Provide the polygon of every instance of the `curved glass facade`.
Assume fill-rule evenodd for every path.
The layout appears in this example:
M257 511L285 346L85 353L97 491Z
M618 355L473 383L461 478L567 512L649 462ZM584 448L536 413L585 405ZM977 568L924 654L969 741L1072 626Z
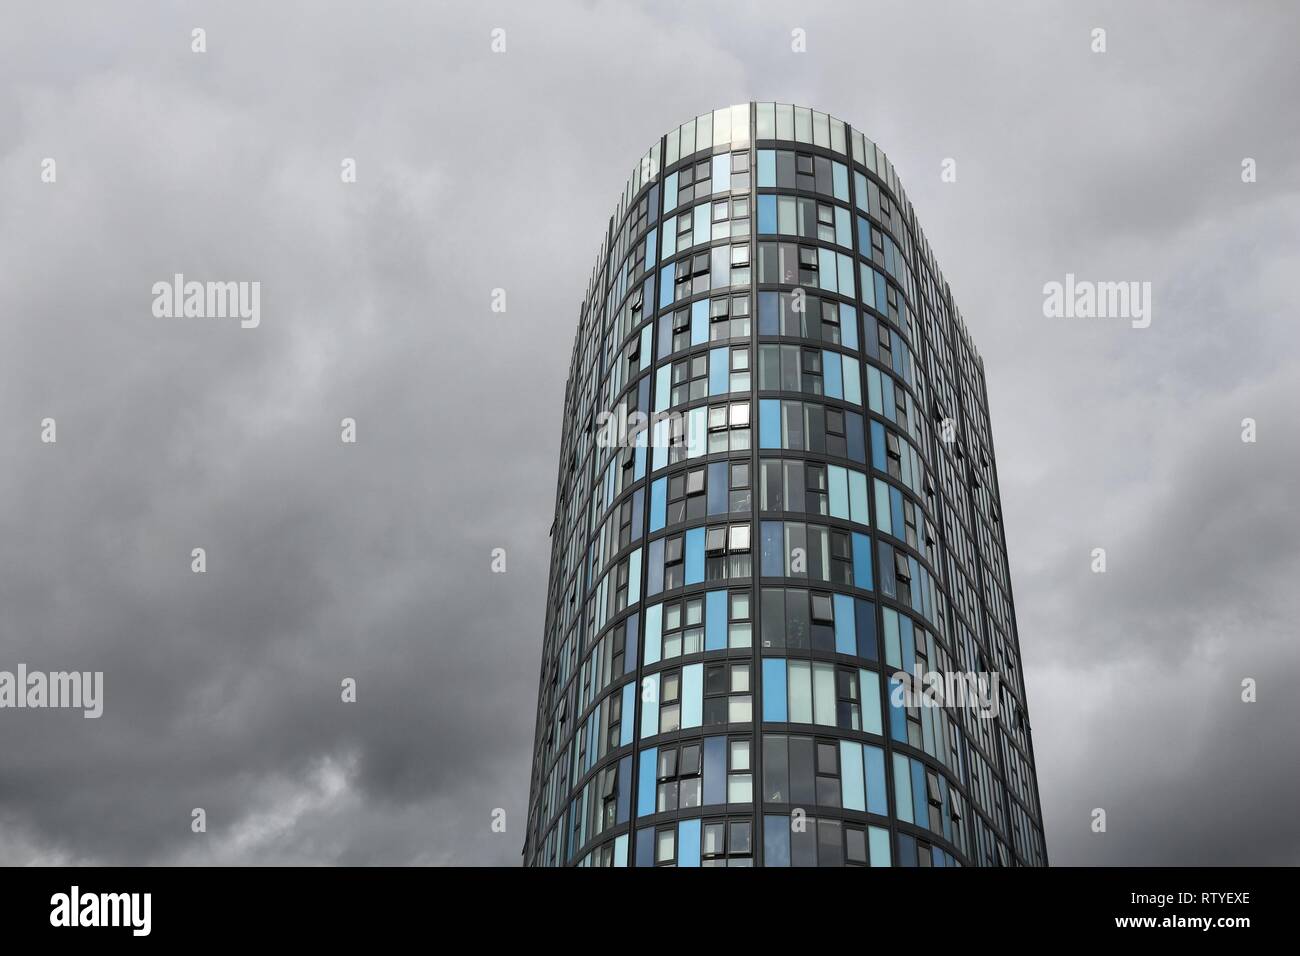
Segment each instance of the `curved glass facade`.
M634 170L600 249L580 315L566 393L525 857L528 865L656 866L919 865L1045 865L1046 859L981 362L891 165L876 144L828 114L786 105L753 102L700 115L656 142ZM912 693L899 673L971 679L966 707Z

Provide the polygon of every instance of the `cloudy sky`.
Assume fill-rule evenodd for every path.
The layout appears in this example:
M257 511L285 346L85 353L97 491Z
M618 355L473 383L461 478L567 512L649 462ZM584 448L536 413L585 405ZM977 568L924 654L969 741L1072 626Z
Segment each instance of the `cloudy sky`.
M106 711L98 721L67 711L0 711L0 863L518 863L522 846L563 389L575 324L600 236L632 166L659 134L704 110L757 98L828 110L871 135L893 159L985 361L1050 858L1054 864L1300 863L1300 723L1298 445L1297 237L1300 233L1298 12L1281 3L646 3L6 3L0 30L0 668L104 670ZM153 317L151 285L174 275L262 282L261 325ZM1153 283L1153 324L1042 317L1042 285L1065 276ZM340 443L341 418L357 419L358 443ZM1092 808L1107 809L1108 833L1089 832ZM1258 703L1241 703L1242 678L1258 679ZM494 547L507 549L507 574L489 573ZM1107 29L1107 53L1090 52L1091 28ZM1094 547L1107 548L1108 573L1090 573ZM357 704L340 702L342 678L357 679ZM208 573L191 573L192 548L206 548ZM343 158L356 158L357 183L339 182ZM207 810L208 833L191 833L193 807ZM506 314L488 310L495 287L508 291ZM207 53L191 53L192 28L207 30ZM492 28L506 29L507 52L490 53ZM39 441L45 417L57 420L57 444ZM1258 421L1258 442L1240 441L1244 417ZM1258 182L1241 182L1242 158L1257 161ZM807 53L790 51L793 28L807 31ZM491 831L493 808L507 811L507 833ZM947 157L957 160L957 183L939 180ZM44 158L56 160L57 182L41 182Z

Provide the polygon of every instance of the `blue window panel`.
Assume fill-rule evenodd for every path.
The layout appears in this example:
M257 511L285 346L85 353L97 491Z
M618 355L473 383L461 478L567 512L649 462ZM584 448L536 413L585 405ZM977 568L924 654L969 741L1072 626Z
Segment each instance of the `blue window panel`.
M667 466L668 445L670 440L669 421L665 419L654 424L653 428L654 436L652 455L652 471L658 471Z
M791 866L790 845L790 817L783 815L764 815L764 865L768 867L787 867Z
M666 177L664 191L663 213L667 213L677 206L678 184L678 173L674 172Z
M638 786L637 817L653 814L655 810L655 794L657 763L657 748L652 747L640 751ZM638 834L638 845L641 841L641 835L645 830ZM638 849L638 861L641 855Z
M892 609L885 607L882 611L884 628L885 648L885 659L888 666L900 670L903 666L903 660L901 654L901 644L899 630L899 615ZM910 661L907 668L911 668Z
M638 548L629 555L628 562L629 580L627 596L627 601L629 606L640 601L641 564L642 556L641 548Z
M635 711L635 704L636 682L632 681L625 685L622 691L620 733L620 746L625 746L633 742L633 723Z
M784 573L783 522L775 521L762 521L761 526L761 576L766 577L782 577Z
M760 449L781 449L780 399L760 399L759 403Z
M703 672L703 663L697 663L682 667L681 696L681 729L698 727L702 725Z
M879 414L883 414L882 382L879 371L870 365L867 369L868 401L868 405L871 410Z
M895 808L898 819L910 823L914 822L913 807L909 761L907 757L898 753L893 753L893 769Z
M835 239L836 244L845 248L852 249L852 229L850 223L851 217L849 211L839 206L834 207Z
M923 579L923 573L920 569L919 564L915 558L909 557L908 560L911 580L916 583L911 590L911 605L913 610L921 614L923 609L921 596L924 589L922 585Z
M711 237L711 205L708 201L695 205L693 212L693 229L691 241L692 245L708 244Z
M777 230L777 198L773 195L759 195L758 200L758 234L774 234Z
M758 297L758 313L759 335L772 336L779 334L779 292L759 292Z
M707 407L701 406L691 409L687 414L687 459L693 459L705 454L707 446Z
M731 153L724 153L713 157L712 164L712 177L711 192L730 192L731 163Z
M873 482L875 493L876 521L877 527L888 533L893 534L892 513L889 497L889 489L887 484L877 477Z
M709 336L708 299L695 301L691 307L691 346L707 344Z
M855 532L852 536L854 586L866 590L872 589L873 585L872 576L870 540L867 535Z
M845 426L848 457L853 461L860 463L865 463L866 459L864 444L864 436L863 417L858 413L845 411Z
M869 826L868 837L870 866L875 867L891 867L889 833L885 828Z
M935 717L934 708L926 707L921 709L922 749L927 753L932 755L936 754L935 745L935 732L934 725Z
M631 673L636 669L638 657L638 645L637 641L638 627L638 614L631 614L626 621L625 666L625 674Z
M849 517L854 522L866 526L870 526L866 476L861 472L851 469L848 473L849 491Z
M841 375L841 365L839 353L828 350L823 350L823 366L824 392L827 397L843 400L843 391Z
M902 666L910 672L915 667L915 644L912 618L904 614L898 616L902 655Z
M875 671L860 669L859 678L862 700L863 731L879 735L882 734L880 688L879 677Z
M889 490L892 520L892 534L901 540L905 540L906 530L904 517L903 498L900 490L890 485Z
M871 745L863 745L866 787L867 812L888 816L888 808L884 752L881 748Z
M906 709L902 705L901 700L904 690L900 680L890 677L889 685L890 735L892 739L907 744Z
M878 662L878 647L875 610L875 605L871 602L856 598L855 619L857 635L857 656L872 662Z
M873 270L864 263L860 263L860 273L863 305L872 308L876 307L874 296ZM873 342L871 337L872 327L867 327L867 347L872 357L876 357L877 344ZM865 320L870 321L869 315ZM665 255L670 254L665 250Z
M633 788L632 777L632 755L628 754L620 760L617 776L617 823L622 824L627 822L630 816L631 800Z
M705 528L695 528L686 532L685 541L685 576L684 580L686 585L701 583L704 579L704 562Z
M628 845L629 841L628 834L622 834L615 838L614 851L614 861L613 866L625 869L628 865Z
M757 186L762 187L776 187L776 154L775 150L758 150L758 175Z
M878 541L879 563L882 570L882 592L892 598L897 598L894 568L894 548L885 541Z
M705 651L712 651L725 649L727 645L727 592L722 590L708 592L706 596L705 633Z
M666 498L667 478L661 478L654 481L651 486L650 524L649 530L653 532L664 529L666 521Z
M924 615L928 621L934 622L936 618L933 603L934 590L933 586L933 582L929 575L923 569L922 574L924 582L924 586L922 590L924 601Z
M876 310L882 314L886 314L888 308L886 290L886 282L883 274L873 270Z
M895 390L892 380L887 376L882 376L882 385L884 396L884 413L886 418L893 422L897 422L897 412L895 406Z
M845 356L841 356L840 361L842 369L844 400L852 404L860 406L862 404L860 371L859 362L855 359Z
M645 476L647 459L647 449L645 435L644 431L638 438L634 456L635 461L634 468L634 480L640 480Z
M848 486L848 473L843 467L830 465L828 471L829 510L832 517L844 519L849 518Z
M726 744L726 737L719 735L704 738L703 757L703 789L702 804L708 806L727 803Z
M840 744L842 803L844 809L863 812L866 808L861 744L841 739Z
M891 329L890 331L892 355L892 367L896 375L901 378L905 378L904 361L904 356L906 353L906 347L898 333Z
M819 247L817 251L818 255L818 272L819 288L826 291L837 292L838 288L836 280L837 272L836 255L832 250Z
M859 347L856 312L854 308L847 304L841 303L839 307L839 315L841 331L841 343L847 349L857 351Z
M836 199L846 202L849 200L848 177L847 167L842 163L832 162L833 194Z
M646 238L645 253L645 266L648 270L655 263L657 254L657 230L651 229L647 234Z
M677 864L679 868L696 868L700 867L701 845L701 822L699 818L679 821L677 839Z
M786 660L782 658L764 658L762 663L763 667L763 722L787 722Z
M938 778L941 801L941 816L944 837L951 842L953 840L952 827L950 817L951 807L949 790L946 777L939 773Z
M654 323L648 323L643 327L640 339L640 350L639 371L646 371L653 363L654 337ZM646 376L639 379L637 385L637 408L642 409L650 408L652 377ZM643 429L638 436L638 445L647 444L645 439L648 429ZM647 296L646 301L653 301L651 296Z
M919 826L928 827L929 817L924 765L919 760L911 759L910 764L914 805L914 821Z
M714 290L722 290L730 286L730 252L728 246L714 246L710 251L710 288Z
M648 596L661 592L663 587L664 557L664 539L659 539L650 543L647 550L648 566L646 591Z
M727 395L729 391L729 357L730 349L726 347L709 349L708 368L709 396Z
M654 332L655 324L651 322L646 324L642 329L640 343L640 360L639 371L645 371L653 360ZM640 382L640 400L639 407L644 409L649 406L648 379L643 378ZM649 275L645 281L643 289L643 301L648 302L653 302L653 275Z
M886 442L884 426L879 422L872 420L871 425L871 451L873 467L883 472L887 471L886 456ZM873 381L877 383L875 387L878 391L878 377ZM874 399L872 399L873 405L879 403ZM869 392L872 387L869 380Z
M833 599L835 620L834 625L836 652L842 654L853 655L856 651L856 630L854 622L854 599L848 595L834 594Z
M662 604L656 604L647 608L645 612L645 646L644 651L645 657L643 663L648 666L656 663L660 660L662 637Z
M709 516L720 515L727 515L729 507L728 462L714 462L707 465L707 512Z
M855 296L853 259L845 254L836 254L836 260L838 272L838 293L851 298Z
M659 297L658 302L660 309L672 305L674 290L674 280L672 263L662 267L659 274Z
M870 257L872 248L871 237L871 230L869 222L864 216L860 215L856 217L858 236L858 248L864 257Z
M799 231L798 225L797 202L794 197L783 196L777 199L777 225L776 229L780 234L788 236L798 235Z
M664 261L674 256L677 251L677 217L675 216L665 220L663 228L664 233L661 253Z
M584 840L580 833L575 836L575 821L582 821L582 798L580 797L571 804L566 814L567 822L565 833L565 840L566 846L565 855L567 862L572 862L577 846Z
M630 531L630 540L634 542L640 541L642 534L644 494L644 489L637 489L633 495L633 507Z
M937 846L932 845L931 850L932 865L935 867L943 867L946 865L945 858L946 854Z
M647 827L637 830L635 864L637 868L654 866L654 827Z
M664 364L655 371L655 398L654 411L663 411L669 408L671 401L671 364Z
M659 704L660 674L652 674L643 678L641 683L642 691L642 707L641 716L640 739L646 739L655 736L659 733Z
M869 210L869 192L866 176L860 172L853 171L855 203L859 209ZM872 151L872 156L874 157L874 146L871 146ZM870 164L874 167L874 158Z

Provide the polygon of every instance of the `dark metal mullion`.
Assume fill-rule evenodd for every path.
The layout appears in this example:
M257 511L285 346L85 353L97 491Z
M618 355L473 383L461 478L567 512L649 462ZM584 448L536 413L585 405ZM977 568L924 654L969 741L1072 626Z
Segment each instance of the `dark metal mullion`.
M752 821L753 862L755 867L764 866L763 765L763 727L761 610L760 463L759 416L759 343L758 288L759 280L757 202L758 192L756 101L750 101L748 105L750 186L748 191L750 218L750 281L749 298L750 320L750 480L751 502L750 510L751 576L750 588L752 685L754 704L751 729Z

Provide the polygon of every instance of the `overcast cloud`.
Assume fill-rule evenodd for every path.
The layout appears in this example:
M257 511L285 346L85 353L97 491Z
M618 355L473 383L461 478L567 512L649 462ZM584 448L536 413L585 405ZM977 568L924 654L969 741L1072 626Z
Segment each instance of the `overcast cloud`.
M893 159L985 362L1049 853L1053 864L1300 863L1297 545L1297 237L1300 233L1299 14L1284 3L548 3L6 3L0 32L0 668L104 670L106 712L0 711L0 863L518 863L522 847L564 382L578 313L600 237L631 169L658 135L702 111L757 98L827 110L872 135ZM262 324L154 318L150 287L174 275L262 282ZM1153 283L1153 324L1043 318L1042 285L1065 276ZM507 548L508 573L489 573L491 548ZM1108 833L1089 832L1091 808L1107 808ZM339 442L341 418L357 419L357 445ZM1108 549L1108 574L1089 571L1092 548ZM57 445L38 441L42 418L57 419ZM340 184L342 158L357 158L358 183ZM508 52L489 53L491 28L507 29ZM1108 53L1088 51L1094 26L1108 30ZM1242 678L1259 680L1259 702L1240 702ZM342 678L358 680L358 703L339 702ZM190 53L191 28L206 28L208 53ZM488 311L494 287L508 290L508 313ZM207 810L208 834L190 833L193 807ZM190 573L192 548L207 549L207 574ZM808 53L790 52L791 28L807 30ZM1242 157L1258 161L1258 183L1241 183ZM1242 418L1258 420L1258 443L1241 443ZM57 183L39 181L44 157L57 160ZM957 159L957 183L938 178L945 157ZM490 830L496 807L507 811L507 833Z

